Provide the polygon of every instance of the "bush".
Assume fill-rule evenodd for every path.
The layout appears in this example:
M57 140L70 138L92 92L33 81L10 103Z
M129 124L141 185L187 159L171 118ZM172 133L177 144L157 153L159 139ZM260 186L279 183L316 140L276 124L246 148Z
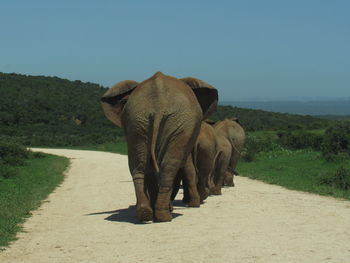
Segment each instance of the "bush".
M0 165L0 181L3 178L7 179L13 177L17 175L17 170L16 168L9 165L1 164Z
M242 152L242 156L241 157L243 161L251 162L255 160L256 156L256 155L258 152L258 147L256 143L253 138L248 137L245 142L245 144L244 148Z
M245 161L250 162L255 160L256 156L259 152L266 152L270 151L279 147L276 142L275 139L269 136L258 137L252 136L247 136L242 154L242 159Z
M339 123L335 125L328 128L325 132L325 136L323 144L321 148L322 155L325 159L329 161L333 161L339 159L339 158L343 159L343 157L348 158L350 154L350 123Z
M302 130L296 132L282 131L278 132L278 142L283 146L292 149L301 149L310 148L316 150L321 150L324 136L322 135L309 132Z
M16 166L24 165L26 160L32 158L43 158L45 154L32 152L26 149L26 147L15 141L10 139L11 138L0 137L0 179L6 179L11 178L17 175L18 171Z
M23 165L25 160L29 158L29 152L25 147L14 141L9 141L1 140L0 138L0 165L10 165L12 166Z
M41 158L45 158L46 156L44 153L40 152L34 152L30 151L30 158L33 159Z
M320 173L319 180L322 185L323 184L327 185L340 189L345 190L349 190L350 188L350 170L343 167L338 168L335 172L328 172L321 174Z

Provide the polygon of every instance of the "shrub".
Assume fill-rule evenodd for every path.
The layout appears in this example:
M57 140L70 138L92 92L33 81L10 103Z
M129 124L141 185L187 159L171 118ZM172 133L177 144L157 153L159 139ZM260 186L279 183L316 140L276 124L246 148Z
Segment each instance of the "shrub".
M30 158L33 159L41 158L45 158L46 155L44 153L40 152L34 152L30 151Z
M17 170L16 168L9 165L4 164L0 164L0 181L3 178L7 179L13 177L17 175Z
M325 132L325 136L323 144L321 148L322 155L325 159L329 161L333 161L341 157L345 156L349 157L350 153L350 123L339 123L335 125L328 128Z
M14 166L19 165L23 165L25 160L29 158L29 152L25 147L14 141L9 141L1 140L0 138L0 164L10 165Z
M340 189L345 190L349 190L350 188L350 170L343 167L338 168L335 172L327 172L320 174L319 179L320 183L323 184L327 185Z
M258 149L259 147L255 138L253 137L249 137L249 135L246 139L245 144L243 149L241 158L245 161L250 162L254 160L255 160L256 154L258 153Z
M313 133L302 130L296 132L282 131L278 132L278 142L283 146L292 149L301 149L310 148L316 150L320 150L322 147L323 139L323 135Z
M252 136L247 136L242 154L242 159L245 161L250 162L254 160L255 160L256 156L259 152L267 152L279 147L276 142L275 139L269 136L258 137Z
M42 153L34 153L27 150L24 146L17 142L7 137L0 137L0 179L7 179L16 176L18 173L16 166L19 166L25 164L25 160L31 158L40 158L44 156Z

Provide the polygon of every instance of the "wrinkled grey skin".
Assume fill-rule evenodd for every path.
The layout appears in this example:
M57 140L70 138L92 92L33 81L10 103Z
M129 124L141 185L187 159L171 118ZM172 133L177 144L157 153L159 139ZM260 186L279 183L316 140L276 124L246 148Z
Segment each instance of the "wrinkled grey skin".
M228 169L232 152L232 147L227 137L216 129L216 124L213 126L216 140L216 148L217 150L215 159L215 163L212 171L208 179L208 183L209 193L215 195L222 195L221 189L223 185L225 173Z
M106 92L102 99L102 104L106 117L117 125L123 127L128 145L128 156L130 172L133 178L136 196L136 213L139 221L148 221L153 219L161 222L170 221L172 217L170 211L170 198L175 177L181 168L185 167L188 160L188 156L193 147L199 132L201 120L211 114L216 108L218 98L216 89L201 80L191 78L177 79L157 72L154 76L140 83L133 81L124 81L117 84ZM196 185L192 185L194 195L190 198L199 199ZM192 178L195 174L189 173Z
M210 175L214 169L216 159L217 159L218 146L214 128L209 124L202 120L200 131L195 144L193 150L189 156L188 161L175 182L174 187L174 191L172 195L172 200L174 200L179 188L180 184L180 180L182 180L184 192L183 202L187 203L191 207L197 207L208 197L209 191L207 187L208 180ZM197 184L197 187L200 198L200 200L192 198L193 194L189 186L194 183ZM196 174L196 178L193 183L189 180L193 180L193 176L187 174L187 172L192 170L193 168Z
M222 178L218 179L218 183L224 185L230 186L234 186L234 182L233 179L235 174L238 161L241 155L241 152L243 148L245 140L245 134L244 130L240 124L239 120L236 118L224 119L226 120L216 122L214 126L215 132L218 137L224 137L229 143L231 147L231 154L230 154L228 167L224 174L219 176L223 176Z
M207 120L202 122L200 131L192 152L190 156L197 173L197 186L201 203L207 198L208 194L217 195L222 195L221 189L223 185L234 186L233 179L234 173L245 139L245 134L243 128L241 127L237 118L232 118L216 122ZM185 173L178 177L174 187L174 192L172 195L172 199L174 199L180 184L180 179L183 179L184 197L183 201L191 206L195 206L196 202L192 199L189 188L189 178ZM190 161L186 164L192 165Z

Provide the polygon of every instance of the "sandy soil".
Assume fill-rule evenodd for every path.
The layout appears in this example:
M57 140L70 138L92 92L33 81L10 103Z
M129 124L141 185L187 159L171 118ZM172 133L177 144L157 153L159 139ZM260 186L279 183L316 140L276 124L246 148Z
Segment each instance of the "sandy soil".
M173 221L169 223L155 223L139 224L134 218L134 190L128 169L126 156L102 152L66 150L37 149L41 151L71 158L71 165L64 182L42 205L24 225L25 232L18 234L19 239L0 254L0 263L14 262L35 263L46 262L211 262L318 262L350 262L350 202L341 200L293 191L241 177L236 177L236 188L225 188L222 196L210 197L201 208L184 208L180 201L176 201Z

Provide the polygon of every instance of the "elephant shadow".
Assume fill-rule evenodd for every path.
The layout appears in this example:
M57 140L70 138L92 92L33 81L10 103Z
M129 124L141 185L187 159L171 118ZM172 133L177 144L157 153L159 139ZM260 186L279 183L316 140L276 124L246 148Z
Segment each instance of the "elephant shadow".
M174 200L172 203L174 207L175 210L187 208L189 206L183 202L181 201L183 200Z
M127 208L126 208L110 211L97 212L88 214L88 216L94 215L109 214L109 216L105 217L104 220L115 222L119 222L135 224L146 224L150 222L140 222L135 215L136 207L135 205L131 205ZM173 219L174 219L179 216L182 216L182 214L172 212Z

